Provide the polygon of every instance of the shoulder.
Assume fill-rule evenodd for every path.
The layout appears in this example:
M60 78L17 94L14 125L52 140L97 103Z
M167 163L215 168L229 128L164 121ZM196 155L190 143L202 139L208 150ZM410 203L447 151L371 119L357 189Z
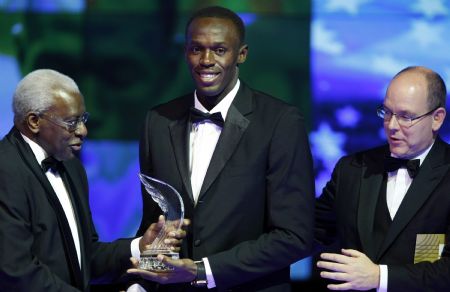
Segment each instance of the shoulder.
M190 93L174 99L165 103L158 105L148 111L147 116L154 116L169 120L176 120L184 117L189 110L193 105L193 95L194 94Z
M301 109L267 93L252 88L243 83L242 82L242 87L238 93L234 105L245 115L248 111L252 116L252 120L263 120L274 125L280 121L288 121L303 122L303 116L301 113Z
M368 166L377 165L382 165L383 159L389 152L388 144L380 146L361 151L357 152L344 156L338 161L337 165L344 165L356 167Z

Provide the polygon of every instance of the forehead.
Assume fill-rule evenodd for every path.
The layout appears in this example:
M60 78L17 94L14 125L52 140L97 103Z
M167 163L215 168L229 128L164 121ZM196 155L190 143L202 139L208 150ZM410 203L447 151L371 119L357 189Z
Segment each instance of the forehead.
M218 41L239 41L239 37L236 26L231 20L223 18L209 17L202 17L193 20L190 24L187 31L187 41L200 41L206 38L212 38Z
M391 81L385 96L385 105L391 109L397 111L407 111L414 112L426 109L428 108L427 97L427 82L424 75L413 72L409 72L401 75Z
M62 116L67 116L78 115L83 114L85 110L84 99L80 92L72 92L61 90L57 90L54 95L54 99L53 106L49 108L53 112Z

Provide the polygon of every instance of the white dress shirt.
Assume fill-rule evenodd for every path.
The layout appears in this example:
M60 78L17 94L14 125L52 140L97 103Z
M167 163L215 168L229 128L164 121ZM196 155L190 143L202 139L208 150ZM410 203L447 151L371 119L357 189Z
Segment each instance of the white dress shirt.
M198 197L208 168L219 138L223 128L207 120L192 125L189 142L189 166L191 178L192 193L193 193L195 204L197 203ZM237 93L240 86L240 82L238 79L234 87L210 112L202 105L198 99L196 92L194 94L194 104L195 108L203 112L210 113L215 113L220 112L224 121L225 121L228 111ZM205 270L208 283L208 288L215 288L215 283L208 259L206 257L202 259L205 265Z
M411 184L413 179L409 175L407 171L406 167L402 167L396 171L388 172L388 178L386 192L386 196L387 206L391 219L394 220L396 214ZM377 290L379 292L387 292L388 272L388 265L380 265L380 284ZM420 154L411 159L420 159L420 166L431 149L434 143ZM391 156L395 157L394 155Z
M78 227L76 223L73 205L65 185L59 173L48 170L45 174L57 196L60 203L62 207L70 228L75 247L77 253L78 261L81 268L81 257L80 246L79 231ZM41 166L43 160L49 156L44 149L39 145L27 137L25 135L21 134L24 139L29 145L31 149L37 160ZM133 240L130 247L131 253L134 258L140 259L139 241L140 237Z
M206 120L198 123L193 123L189 139L189 166L192 190L195 204L197 203L201 188L213 154L223 128L210 121ZM206 113L215 113L220 112L224 121L225 121L228 111L238 91L241 82L238 80L234 87L210 112L200 103L195 90L194 95L194 107L199 110ZM203 260L209 289L216 287L210 264L206 257L201 260ZM128 288L127 292L141 292L146 291L139 284L134 284Z
M76 223L73 205L71 201L66 187L59 173L57 172L53 172L49 169L45 174L54 190L62 207L69 225L74 243L77 254L78 261L81 268L81 257L80 248L79 231ZM27 137L22 134L22 136L29 145L32 151L40 165L42 162L48 155L44 149L39 145Z

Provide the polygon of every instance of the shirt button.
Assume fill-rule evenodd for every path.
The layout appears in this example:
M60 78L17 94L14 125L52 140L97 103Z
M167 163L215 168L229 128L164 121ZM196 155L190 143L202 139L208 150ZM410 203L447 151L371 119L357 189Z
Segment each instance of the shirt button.
M194 246L198 247L201 243L201 241L202 240L198 239L194 241Z

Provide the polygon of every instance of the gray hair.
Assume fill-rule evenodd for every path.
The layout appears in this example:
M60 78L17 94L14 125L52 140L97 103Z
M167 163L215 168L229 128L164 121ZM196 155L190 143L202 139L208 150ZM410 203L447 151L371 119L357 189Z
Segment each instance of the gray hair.
M51 69L38 69L28 74L21 80L17 86L13 96L14 124L20 123L25 120L26 115L31 112L42 112L48 110L53 105L55 96L62 91L69 93L79 93L78 87L72 78Z

